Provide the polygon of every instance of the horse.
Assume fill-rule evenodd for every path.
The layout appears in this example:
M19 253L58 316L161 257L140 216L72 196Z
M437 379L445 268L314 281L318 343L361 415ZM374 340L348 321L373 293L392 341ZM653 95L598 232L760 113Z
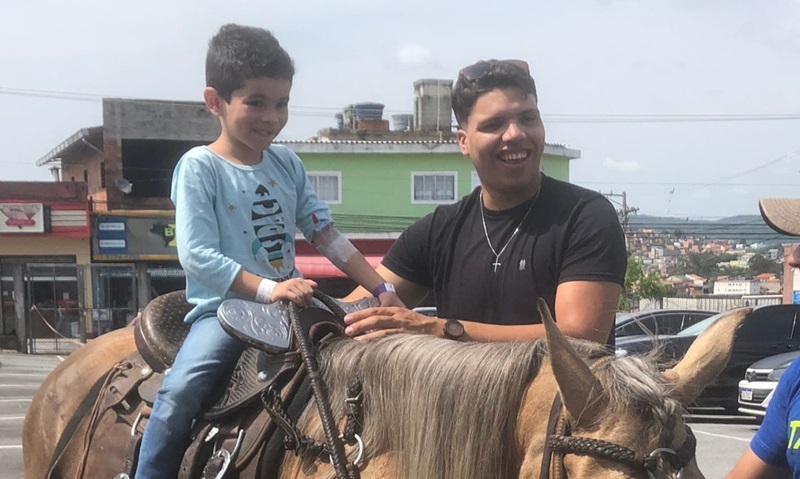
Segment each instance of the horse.
M334 416L344 423L347 385L358 375L363 385L363 457L358 465L361 478L469 478L528 479L552 477L617 479L636 478L703 477L694 460L694 437L683 422L684 409L727 364L736 330L751 310L746 308L732 311L712 324L694 343L683 358L670 369L661 370L653 357L613 357L602 345L564 337L546 312L542 315L547 337L541 340L500 343L457 342L424 335L399 334L372 341L334 340L318 350L319 369L329 392ZM135 349L131 327L105 334L73 353L51 373L34 396L23 426L23 451L26 479L44 478L50 460L64 426L94 383L107 371ZM281 479L317 479L337 477L330 463L286 452L277 477ZM323 442L323 430L313 400L304 409L297 426L307 436ZM255 468L237 471L235 478L255 478ZM348 450L351 462L362 451Z

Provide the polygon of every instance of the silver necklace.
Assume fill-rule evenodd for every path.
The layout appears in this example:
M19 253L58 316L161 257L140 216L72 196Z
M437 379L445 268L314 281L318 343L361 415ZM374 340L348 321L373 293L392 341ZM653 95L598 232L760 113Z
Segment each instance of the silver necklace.
M486 225L484 212L482 190L479 195L480 209L482 223L486 241L490 249L495 256L494 262L492 263L493 271L496 273L501 264L499 258L514 238L519 231L521 226L532 210L533 205L535 204L541 189L541 182L528 209L506 242L502 247L498 253L493 246L489 237Z

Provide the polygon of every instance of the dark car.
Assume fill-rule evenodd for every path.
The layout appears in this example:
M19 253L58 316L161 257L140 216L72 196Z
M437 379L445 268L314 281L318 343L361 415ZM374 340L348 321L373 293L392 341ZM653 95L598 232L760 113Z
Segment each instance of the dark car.
M800 305L770 305L756 307L738 330L729 363L720 375L702 392L695 405L702 406L721 406L734 413L738 408L738 383L750 365L759 360L776 354L800 349ZM644 336L635 336L620 338L616 342L618 356L647 354L657 347L658 359L665 367L679 360L701 332L725 313L721 313L710 317L674 335Z
M617 338L636 335L674 335L686 328L695 324L704 319L717 314L717 312L700 310L674 310L662 309L664 310L643 311L627 314L617 317L615 321L615 334Z
M799 350L768 357L758 361L747 368L743 379L739 383L739 412L763 417L770 400L780 378L789 366L800 354Z

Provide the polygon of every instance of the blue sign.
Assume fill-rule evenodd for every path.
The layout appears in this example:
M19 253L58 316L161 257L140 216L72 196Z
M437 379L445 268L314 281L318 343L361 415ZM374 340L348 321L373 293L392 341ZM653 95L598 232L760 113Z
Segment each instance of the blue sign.
M128 238L127 223L127 218L107 216L109 217L102 217L98 220L97 231L98 253L102 255L123 255L127 254L128 250L127 242Z
M793 304L800 304L800 291L793 291Z

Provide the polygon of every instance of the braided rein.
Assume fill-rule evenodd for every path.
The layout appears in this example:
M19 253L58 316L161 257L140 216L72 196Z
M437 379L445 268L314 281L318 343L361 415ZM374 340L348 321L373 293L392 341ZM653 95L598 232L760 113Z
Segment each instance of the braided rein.
M684 425L687 435L686 439L678 451L667 448L658 448L646 456L638 454L630 448L599 439L552 434L547 437L547 445L551 450L565 454L587 455L611 460L622 463L654 473L658 466L658 460L662 457L666 459L674 470L684 469L695 455L696 439L689 426Z

